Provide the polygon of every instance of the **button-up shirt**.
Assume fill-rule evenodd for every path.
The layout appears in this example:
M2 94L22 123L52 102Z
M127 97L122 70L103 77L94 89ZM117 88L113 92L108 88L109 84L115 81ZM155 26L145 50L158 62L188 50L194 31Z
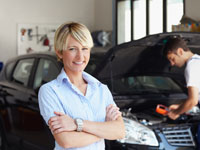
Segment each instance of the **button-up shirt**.
M98 80L87 73L83 71L83 78L87 83L87 89L85 95L77 88L71 83L67 75L63 68L61 72L56 79L41 86L38 97L39 101L40 112L46 123L48 124L48 120L55 115L54 113L55 111L64 113L74 119L79 118L86 120L98 122L104 122L106 115L106 107L110 104L115 104L112 96L107 86L98 81ZM71 148L67 149L60 147L56 141L55 143L55 150L104 150L105 148L104 140L99 141L84 147L76 148Z

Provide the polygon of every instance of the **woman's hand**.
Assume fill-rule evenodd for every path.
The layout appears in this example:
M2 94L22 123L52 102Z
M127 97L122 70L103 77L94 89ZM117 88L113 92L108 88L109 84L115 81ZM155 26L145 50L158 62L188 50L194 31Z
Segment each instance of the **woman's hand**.
M106 111L106 121L112 121L116 120L120 115L121 117L121 112L120 112L118 107L111 104L107 106Z
M50 128L52 133L56 134L64 131L75 131L77 127L75 123L74 119L73 119L67 115L63 113L59 112L54 112L54 113L56 116L50 118L48 122L49 128Z

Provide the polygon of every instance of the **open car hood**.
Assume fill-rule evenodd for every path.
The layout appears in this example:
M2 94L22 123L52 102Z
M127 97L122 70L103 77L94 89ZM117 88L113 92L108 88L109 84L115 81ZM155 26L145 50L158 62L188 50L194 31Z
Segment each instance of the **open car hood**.
M162 55L162 51L166 42L170 37L174 36L178 36L184 38L187 42L189 48L195 53L200 53L200 33L180 32L173 32L169 33L164 33L152 35L147 36L141 39L118 45L110 49L107 53L102 61L99 65L94 72L94 75L99 79L103 80L105 79L122 77L132 75L158 75L169 76L180 80L184 80L184 67L180 68L175 67L171 67L169 62L166 57Z

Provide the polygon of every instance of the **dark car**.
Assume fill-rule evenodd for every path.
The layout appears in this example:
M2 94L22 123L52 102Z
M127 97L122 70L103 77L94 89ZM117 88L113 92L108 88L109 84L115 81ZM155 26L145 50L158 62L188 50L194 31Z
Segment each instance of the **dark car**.
M180 103L187 98L187 90L185 86L184 73L184 68L171 67L169 62L162 53L165 44L170 37L181 37L186 40L189 48L195 53L200 53L200 33L191 33L175 32L173 33L166 33L151 35L135 41L133 41L119 45L110 49L101 63L101 65L96 68L94 75L103 82L107 84L111 90L115 101L118 105L123 113L126 129L126 135L125 139L110 142L110 149L119 150L150 150L155 149L164 150L189 150L197 148L197 131L198 123L200 123L200 111L197 106L185 114L181 115L177 120L173 120L156 112L157 105L159 104L167 106L174 104Z
M185 38L188 42L189 47L197 53L200 48L200 34L192 33L166 33L148 36L142 39L122 44L112 48L102 58L102 54L92 54L90 64L86 70L103 82L107 84L111 91L115 101L122 111L126 129L126 136L123 140L106 141L106 150L191 150L196 149L197 145L196 138L198 122L200 122L200 112L198 107L183 115L175 121L155 112L158 103L168 106L171 104L179 103L187 98L187 91L183 75L184 68L178 68L170 67L169 63L166 58L162 55L162 48L170 36L180 36ZM37 99L37 91L41 85L55 78L60 71L62 65L58 63L54 54L40 53L21 56L9 61L5 66L1 74L0 87L0 139L1 149L5 149L5 147L12 147L13 149L36 150L51 150L54 146L54 140L47 126L44 122L39 113L39 109Z
M62 63L58 62L55 53L49 52L44 53L38 53L30 54L19 56L8 61L3 69L0 79L0 150L4 150L8 148L16 149L31 150L52 150L54 146L54 140L47 126L44 122L39 112L38 99L38 91L41 85L54 79L55 79L60 72L62 67ZM104 54L104 52L95 52L91 54L90 61L85 71L91 73L95 69L96 65L100 60Z
M3 67L3 62L0 61L0 73Z

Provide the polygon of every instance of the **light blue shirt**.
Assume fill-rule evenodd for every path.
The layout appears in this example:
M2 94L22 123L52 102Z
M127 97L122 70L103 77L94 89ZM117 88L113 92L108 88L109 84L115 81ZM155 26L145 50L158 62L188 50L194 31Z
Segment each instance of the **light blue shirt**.
M40 112L44 119L47 124L50 117L55 116L54 111L62 112L73 118L73 119L77 118L81 118L85 120L100 122L104 122L106 115L106 107L110 104L115 104L112 96L107 86L103 84L93 77L87 73L83 71L83 78L88 82L87 89L85 97L82 92L71 83L63 68L61 72L56 79L45 84L40 88L38 97L39 101ZM105 148L104 140L99 141L84 147L78 148L73 148L67 149L60 147L55 141L55 150L104 150Z

